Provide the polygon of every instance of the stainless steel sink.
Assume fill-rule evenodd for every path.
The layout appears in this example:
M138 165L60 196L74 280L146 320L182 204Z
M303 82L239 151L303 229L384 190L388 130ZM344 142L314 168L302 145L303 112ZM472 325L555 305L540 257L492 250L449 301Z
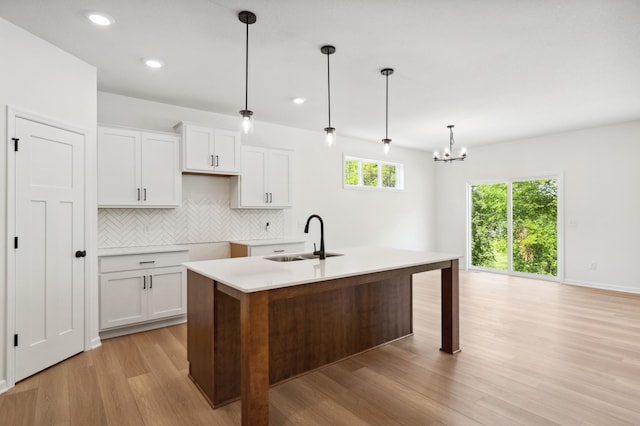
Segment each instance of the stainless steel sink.
M299 256L276 256L272 257L266 257L267 261L268 260L279 262L289 262L296 261L305 260L305 259Z
M319 259L320 256L319 255L315 255L311 253L307 254L303 254L298 256L304 259ZM338 256L343 256L343 254L337 253L332 253L328 252L324 254L326 258Z
M279 256L266 257L264 258L271 261L280 262L288 262L304 260L319 259L320 255L315 255L311 253L306 254L294 255L289 256L285 255ZM325 257L330 258L328 257L343 256L343 254L337 253L325 253Z

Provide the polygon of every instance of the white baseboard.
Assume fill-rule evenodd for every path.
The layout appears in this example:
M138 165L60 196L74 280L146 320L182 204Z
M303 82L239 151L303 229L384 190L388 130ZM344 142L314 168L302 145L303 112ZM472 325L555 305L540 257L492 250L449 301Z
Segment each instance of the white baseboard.
M600 289L628 293L636 294L640 294L640 289L621 286L592 282L577 280L566 279L562 282L569 285L572 285Z
M0 394L2 394L9 390L11 388L7 387L7 385L6 380L0 380Z
M92 350L97 348L101 346L101 341L100 337L96 337L90 341L90 345L89 350Z
M107 339L130 334L161 328L184 323L188 320L185 314L180 316L152 322L139 324L113 329L101 331L100 336L101 339Z

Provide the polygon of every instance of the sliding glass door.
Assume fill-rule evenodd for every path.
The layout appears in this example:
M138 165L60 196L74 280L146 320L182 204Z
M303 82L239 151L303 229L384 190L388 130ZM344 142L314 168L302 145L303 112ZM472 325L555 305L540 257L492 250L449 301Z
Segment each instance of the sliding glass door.
M551 277L558 277L558 180L553 178L530 180L517 180L486 184L470 184L470 198L469 221L470 225L469 248L472 268L540 275Z

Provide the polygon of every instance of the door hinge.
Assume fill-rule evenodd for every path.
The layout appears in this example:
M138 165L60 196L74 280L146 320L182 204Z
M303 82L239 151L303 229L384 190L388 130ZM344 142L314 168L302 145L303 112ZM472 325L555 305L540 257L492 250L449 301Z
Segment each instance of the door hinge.
M18 345L18 334L14 334L14 347L17 347Z
M19 138L12 138L12 141L14 141L14 151L18 152L18 146Z
M18 249L18 238L16 235L14 238L14 249Z

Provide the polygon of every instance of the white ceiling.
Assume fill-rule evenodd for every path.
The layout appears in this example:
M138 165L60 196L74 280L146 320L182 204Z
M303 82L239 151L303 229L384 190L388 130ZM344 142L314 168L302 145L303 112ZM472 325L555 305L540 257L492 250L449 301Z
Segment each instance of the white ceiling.
M384 79L379 70L390 66L396 71L389 79L389 135L394 144L421 149L439 148L448 142L447 124L455 124L456 144L470 146L631 120L640 119L640 0L181 0L1 0L0 16L98 67L98 90L238 116L244 105L244 58L245 26L237 20L237 12L247 9L257 14L257 23L250 27L249 106L256 120L321 131L327 124L326 56L319 51L322 44L334 44L338 51L331 56L332 122L338 134L379 142L384 136ZM84 17L84 10L104 11L115 19L115 26L98 28ZM143 58L158 57L167 64L160 71L145 68ZM301 107L290 101L297 95L308 100Z

